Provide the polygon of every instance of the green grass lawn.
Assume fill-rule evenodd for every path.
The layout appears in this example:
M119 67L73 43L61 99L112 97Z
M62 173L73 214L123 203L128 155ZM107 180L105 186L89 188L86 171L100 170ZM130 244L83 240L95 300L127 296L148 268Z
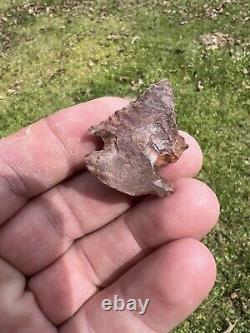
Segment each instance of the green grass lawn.
M220 223L205 241L215 256L218 266L218 276L215 288L203 305L183 324L175 331L179 333L196 332L224 332L230 323L237 321L233 333L249 332L248 292L250 288L249 271L250 256L248 247L247 226L248 222L247 201L248 191L247 187L249 164L247 149L247 122L250 92L249 21L250 2L246 0L231 1L179 0L162 1L152 0L123 1L107 0L86 1L70 0L25 1L21 0L0 0L0 136L5 136L26 125L63 107L104 95L134 96L150 84L162 78L168 78L172 83L176 98L176 106L180 127L198 139L204 152L204 166L199 178L210 184L217 194L222 206ZM227 42L215 49L209 49L200 41L203 34L220 32L230 37Z

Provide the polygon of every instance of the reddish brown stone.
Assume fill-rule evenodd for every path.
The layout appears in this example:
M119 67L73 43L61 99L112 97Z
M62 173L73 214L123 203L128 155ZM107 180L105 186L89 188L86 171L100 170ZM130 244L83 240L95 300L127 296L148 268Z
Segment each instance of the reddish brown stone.
M173 191L173 187L163 178L158 173L159 168L177 160L188 146L179 134L175 119L173 96L170 84L167 80L162 80L157 84L151 85L137 100L132 102L126 107L121 110L115 112L111 117L97 125L90 128L91 133L102 138L105 147L100 151L95 151L88 155L85 160L87 168L101 181L111 187L125 193L135 196L149 194L154 194L160 196L165 196Z

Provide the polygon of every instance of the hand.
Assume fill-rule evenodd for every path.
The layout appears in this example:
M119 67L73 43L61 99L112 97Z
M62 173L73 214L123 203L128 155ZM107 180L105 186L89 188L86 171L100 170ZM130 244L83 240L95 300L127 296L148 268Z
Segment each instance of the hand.
M205 236L218 220L219 206L216 196L205 184L192 178L199 172L202 162L202 154L197 142L187 134L183 134L189 146L179 161L162 169L162 174L175 183L176 192L166 198L148 197L137 201L104 185L88 172L83 170L83 157L96 148L98 141L89 135L87 129L127 103L124 99L105 97L68 108L39 121L0 141L0 323L1 333L113 333L166 332L182 322L206 297L214 284L216 273L215 262L210 252L199 240ZM104 311L101 306L103 299L113 299L115 294L124 299L150 299L146 312L142 315L135 311Z

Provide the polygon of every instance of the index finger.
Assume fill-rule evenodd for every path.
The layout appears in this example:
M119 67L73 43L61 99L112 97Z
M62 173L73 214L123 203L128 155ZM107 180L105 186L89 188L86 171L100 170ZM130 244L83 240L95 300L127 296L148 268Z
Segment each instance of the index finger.
M16 213L29 199L45 191L54 186L83 167L83 160L86 155L95 149L98 141L93 137L88 134L88 128L106 118L115 111L125 106L129 101L116 97L103 97L64 109L54 114L20 130L16 133L0 140L0 224Z

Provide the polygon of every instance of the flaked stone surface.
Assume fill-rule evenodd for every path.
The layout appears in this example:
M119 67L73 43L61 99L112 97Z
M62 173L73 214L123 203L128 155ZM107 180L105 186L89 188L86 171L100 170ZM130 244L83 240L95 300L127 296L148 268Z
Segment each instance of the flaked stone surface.
M158 174L159 168L175 161L180 157L184 150L188 148L182 136L178 135L178 128L176 122L172 89L168 80L163 80L158 83L151 85L147 90L134 101L124 108L116 112L106 120L95 126L93 126L89 129L92 134L101 137L104 143L103 149L99 151L95 151L88 155L85 159L87 169L97 177L101 181L107 185L115 189L133 196L152 194L160 196L165 196L174 191L172 186L162 177Z

